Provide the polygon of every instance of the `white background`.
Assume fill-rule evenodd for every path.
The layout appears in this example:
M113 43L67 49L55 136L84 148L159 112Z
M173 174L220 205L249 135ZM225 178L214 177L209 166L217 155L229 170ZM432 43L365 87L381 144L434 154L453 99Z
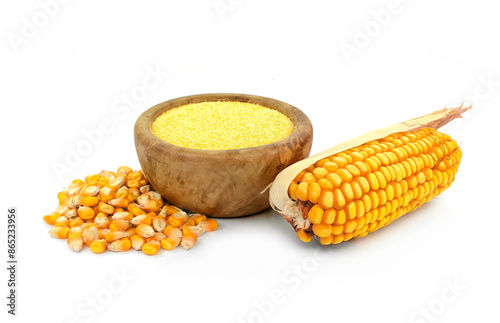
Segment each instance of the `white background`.
M9 206L19 207L18 317L7 315L6 305L1 305L1 322L26 322L38 320L57 322L203 322L446 322L499 321L499 235L497 122L500 93L499 5L489 0L461 1L402 0L393 4L388 0L366 1L303 1L223 0L216 3L232 6L223 13L216 11L213 1L70 1L59 6L47 20L38 1L3 1L0 8L2 141L1 210L5 216ZM460 142L464 157L454 185L440 197L374 234L336 246L320 247L319 242L301 243L288 223L271 210L246 218L219 220L220 230L203 235L196 247L188 251L178 249L149 258L140 252L93 254L87 249L74 254L63 241L51 238L41 217L57 207L56 194L73 179L123 165L139 168L133 141L133 126L137 117L151 106L174 97L209 92L247 93L271 97L293 104L309 115L315 130L313 154L362 133L458 104L467 98L474 106L465 119L442 129ZM75 149L85 139L84 132L98 129L100 121L110 119L113 127L60 181L52 165L65 162L68 149ZM150 89L137 96L148 69L157 69L166 74ZM6 221L3 215L0 228L2 269L6 264ZM2 270L0 285L1 304L6 304L7 272ZM135 93L134 108L124 108L122 97ZM373 13L387 12L382 26ZM127 273L124 283L116 280L114 272ZM352 53L345 56L341 47L351 46ZM271 303L272 293L280 295L277 303ZM429 311L427 318L419 314L419 309ZM91 301L97 299L97 310L92 310ZM39 26L29 28L34 19Z

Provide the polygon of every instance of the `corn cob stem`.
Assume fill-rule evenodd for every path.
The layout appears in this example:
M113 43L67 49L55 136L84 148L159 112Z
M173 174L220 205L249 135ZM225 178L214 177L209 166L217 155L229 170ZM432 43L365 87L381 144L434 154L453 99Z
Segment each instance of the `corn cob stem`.
M293 226L301 240L309 241L312 235L318 236L323 244L337 243L348 240L354 236L363 236L389 223L400 216L414 209L441 192L453 181L462 152L449 137L434 130L461 116L466 111L472 107L463 108L463 103L460 107L442 110L374 131L347 141L288 167L278 175L271 187L270 194L270 205L277 211ZM369 148L370 143L378 147L378 138L392 147L382 154L368 158L369 154L362 148ZM419 139L427 136L428 147L413 145L404 134L411 133L414 138L418 130ZM406 163L409 155L416 160L409 160L413 170L401 171L406 175L396 174L398 167L393 167L398 162ZM437 147L432 156L433 162L421 162L419 150L434 149L433 145ZM442 179L431 182L433 167L440 167L448 185L437 185L444 183ZM381 207L371 212L365 211L365 205L370 207L371 201L378 202L379 197L383 203L387 203L387 209L380 203ZM456 161L443 164L438 160L444 157ZM401 146L399 157L392 152L396 146ZM415 151L404 152L403 146L412 146ZM348 155L348 160L341 156L347 151L355 156ZM392 210L391 216L384 217L387 210ZM420 162L415 171L414 161ZM354 159L364 160L366 163L359 161L355 164ZM405 137L405 143L396 138ZM406 194L402 196L401 183ZM398 198L394 200L394 192ZM388 155L393 160L387 160ZM380 196L373 196L377 192ZM447 141L446 147L442 144ZM390 140L395 140L395 145Z

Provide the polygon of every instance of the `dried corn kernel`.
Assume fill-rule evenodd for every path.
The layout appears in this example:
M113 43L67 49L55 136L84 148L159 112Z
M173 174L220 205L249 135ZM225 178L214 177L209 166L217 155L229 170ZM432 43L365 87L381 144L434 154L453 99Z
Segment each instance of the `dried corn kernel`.
M68 227L69 225L69 219L63 216L59 217L54 221L54 226L65 227L63 226Z
M171 226L167 226L163 231L163 232L167 238L179 238L179 240L182 236L182 232L179 228L169 225Z
M207 219L207 217L205 215L201 214L192 214L190 217L192 218L195 224L196 225L197 225L201 222Z
M107 248L107 244L105 240L103 239L98 239L91 242L90 248L93 253L99 254L105 252Z
M94 186L88 186L83 189L82 188L81 194L87 196L97 196L100 190L98 186Z
M98 229L99 235L99 239L105 239L106 235L110 232L112 232L109 229L105 228L101 229Z
M193 233L198 237L199 237L205 232L203 228L198 226L183 226L182 229L182 233L189 231Z
M188 217L186 213L182 211L172 214L169 218L169 224L175 227L179 227L183 225L186 221Z
M102 229L107 228L111 227L110 226L111 221L106 214L102 213L99 213L94 219L94 221L98 228Z
M162 240L161 243L162 248L166 250L172 250L176 248L180 243L181 242L181 238L175 237L167 237L167 238Z
M69 219L74 218L78 216L77 210L75 209L70 209L68 210L62 214L65 217Z
M197 240L197 236L192 232L188 230L182 234L181 243L181 247L186 250L191 249L196 244Z
M74 218L69 220L69 226L70 228L82 226L81 225L84 223L82 219L80 218Z
M129 176L127 175L133 172L133 169L127 166L120 166L117 170L117 174L123 174Z
M152 221L151 216L150 214L142 214L137 216L136 216L130 221L133 225L137 226L141 224L146 224L151 225Z
M111 222L109 228L112 231L124 231L128 229L130 224L130 222L126 220L114 220L112 221Z
M60 239L66 239L68 235L69 229L68 227L61 227L53 226L49 232L52 237Z
M76 252L78 252L82 250L84 242L83 238L80 236L72 236L68 238L67 243L70 248L71 249Z
M141 209L136 203L130 203L127 208L127 210L133 214L134 216L138 216L147 213Z
M68 232L68 238L72 237L73 236L82 236L83 231L81 227L72 227L74 228L70 228L70 230Z
M147 243L148 242L153 240L160 241L166 238L166 235L161 232L156 232L153 236L146 238Z
M178 212L183 212L183 210L179 208L172 205L169 205L165 206L166 211L169 216L174 214Z
M48 224L50 225L54 225L54 224L57 219L58 218L62 215L56 212L53 212L48 215L43 216L43 220Z
M131 243L132 248L136 250L141 250L142 248L142 247L146 242L145 238L142 237L136 234L137 235L134 235L129 238Z
M91 207L96 206L99 204L99 200L98 197L92 196L82 196L80 199L81 206L82 205Z
M99 233L96 227L92 226L90 227L89 227L85 230L83 230L82 236L86 245L89 246L92 242L93 241L99 238Z
M166 228L167 224L167 222L163 217L159 216L155 216L152 220L152 225L156 232L161 232Z
M115 210L113 206L110 205L103 202L100 202L98 205L98 211L107 214L113 214Z
M67 203L69 199L69 194L68 190L66 190L58 193L57 197L59 202L59 205L67 205Z
M91 219L93 218L95 214L94 210L90 207L86 206L80 206L78 209L78 215L82 220L86 220Z
M125 237L129 238L134 235L136 235L136 228L134 227L132 227L126 230L125 231Z
M137 234L144 238L148 238L153 236L155 233L154 229L149 225L147 224L141 224L137 226L136 231Z
M216 220L214 219L208 219L203 221L202 221L197 225L200 226L206 232L210 232L214 231L218 228L218 224Z
M145 254L149 255L153 255L157 254L160 249L161 245L159 241L154 240L150 240L152 241L147 242L142 246L142 250Z
M108 246L108 250L116 252L120 252L127 251L130 249L131 245L130 240L127 238L121 238L121 239L111 242Z
M134 218L133 217L132 213L128 212L115 212L111 217L112 220L125 220L130 221Z
M100 201L104 203L106 203L112 200L116 197L116 193L113 191L108 187L103 187L100 191L98 196Z
M109 201L108 204L115 207L126 208L127 208L130 203L126 198L116 198ZM127 194L128 196L128 191Z
M140 204L140 208L145 211L148 212L158 212L160 207L159 203L155 200L149 200L142 203Z

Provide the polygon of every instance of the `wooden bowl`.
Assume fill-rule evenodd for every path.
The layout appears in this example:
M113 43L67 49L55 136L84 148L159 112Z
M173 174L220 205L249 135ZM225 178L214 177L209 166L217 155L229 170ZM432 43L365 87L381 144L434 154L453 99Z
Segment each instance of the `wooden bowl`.
M202 94L177 98L159 104L145 111L137 120L134 131L136 149L143 172L157 191L172 204L190 212L201 213L216 217L237 217L252 214L269 207L269 195L268 190L262 193L280 171L291 164L308 157L312 143L312 124L306 115L298 109L284 102L260 96L239 94L224 94ZM226 150L201 150L182 147L168 143L156 137L151 130L152 123L160 115L166 111L179 106L206 101L238 101L258 104L279 111L289 117L295 125L295 130L286 138L270 144L249 148Z

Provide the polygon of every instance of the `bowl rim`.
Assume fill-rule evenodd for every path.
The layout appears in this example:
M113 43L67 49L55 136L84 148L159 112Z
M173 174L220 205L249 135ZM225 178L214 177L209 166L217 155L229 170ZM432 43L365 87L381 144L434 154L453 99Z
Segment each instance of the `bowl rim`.
M296 107L285 102L271 98L257 95L233 93L202 93L174 98L157 104L144 111L138 118L134 126L135 138L142 137L153 143L152 148L162 150L175 150L185 156L194 155L198 156L203 155L209 158L216 158L222 155L226 156L231 155L246 155L259 154L267 150L274 149L278 149L285 146L292 141L301 140L301 134L299 130L304 130L311 133L311 141L313 132L312 123L306 114ZM294 130L286 137L278 141L263 145L251 147L221 150L207 150L184 147L172 144L155 136L151 130L151 126L154 120L160 115L166 111L187 104L205 102L213 102L215 101L235 101L253 103L281 112L289 118L294 124ZM146 154L151 158L156 159L157 154L146 151ZM263 102L271 102L272 105L267 104Z

